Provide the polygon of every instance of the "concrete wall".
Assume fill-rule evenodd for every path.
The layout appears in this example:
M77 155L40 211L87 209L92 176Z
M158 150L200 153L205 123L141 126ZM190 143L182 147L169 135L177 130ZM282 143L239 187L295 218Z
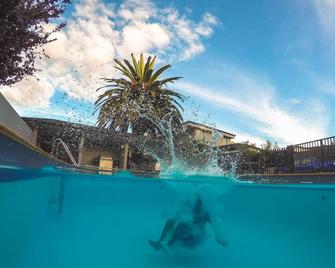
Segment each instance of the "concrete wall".
M0 92L0 123L16 133L18 135L30 142L33 142L33 132L31 129L25 122L17 113L14 109L8 102Z

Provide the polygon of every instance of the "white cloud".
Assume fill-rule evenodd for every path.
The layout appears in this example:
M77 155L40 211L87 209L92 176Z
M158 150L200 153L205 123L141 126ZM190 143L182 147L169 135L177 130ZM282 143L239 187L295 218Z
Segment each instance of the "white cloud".
M179 49L182 51L181 58L183 60L188 59L194 56L203 52L205 48L201 38L206 37L211 35L213 31L213 26L217 24L217 20L214 16L209 13L205 13L199 23L195 23L185 17L180 15L178 11L173 9L169 9L167 13L166 24L170 26L171 32L175 33L177 38L177 42L181 43L180 47L184 47L184 49Z
M265 143L267 139L265 137L261 137L253 135L249 133L245 133L245 132L238 130L230 129L227 131L236 135L235 139L234 137L234 142L236 143L240 143L249 141L250 143L254 143L255 145L260 147L261 145ZM215 127L222 130L225 130L225 126L220 124L215 124Z
M315 76L314 77L312 80L314 83L317 89L322 92L325 93L332 95L335 95L335 82L331 80L333 78L323 78Z
M128 21L140 21L147 20L153 16L154 16L157 8L156 7L153 2L146 0L128 0L122 4L118 13L119 13L120 17Z
M242 132L238 132L238 131L234 134L236 134L236 137L234 141L237 143L240 142L244 142L249 141L250 143L254 143L255 145L259 147L264 144L265 144L266 140L256 136L250 135Z
M55 90L50 82L44 78L41 78L40 82L35 79L25 79L20 82L20 87L9 88L9 87L4 88L1 92L10 102L15 108L23 106L33 108L37 107L44 108L48 107L50 104L50 99L54 93Z
M320 20L321 25L328 34L333 35L335 32L335 0L312 0L313 5L314 3L315 8Z
M128 57L131 52L149 54L154 53L165 60L174 61L189 59L204 51L205 47L203 43L204 39L212 35L214 26L218 23L216 17L206 11L199 21L194 21L179 13L175 8L167 7L158 7L153 1L145 0L125 0L119 6L106 3L100 0L83 0L75 4L74 13L67 21L67 25L62 31L54 35L58 40L46 45L45 49L50 58L45 58L37 62L37 66L41 71L35 75L41 80L37 81L33 76L9 88L2 88L1 90L8 100L16 107L25 107L29 105L44 107L48 106L51 98L56 89L66 92L71 98L86 100L91 102L95 100L98 94L96 90L101 84L100 77L110 77L115 76L113 59Z
M212 26L218 24L218 21L216 17L211 14L207 12L203 15L203 19L202 20L195 29L196 32L201 36L209 36L213 33L213 29Z
M131 52L138 54L142 52L148 52L154 49L164 49L170 44L171 40L170 36L170 32L159 24L155 23L147 24L143 22L135 22L131 24L124 27L122 34L123 39L121 51L125 51L123 54L127 57ZM136 44L136 46L133 45Z
M246 119L251 133L259 133L258 141L254 138L249 140L260 144L264 137L270 137L282 144L293 144L316 139L326 136L329 118L324 114L327 114L323 105L316 101L310 102L306 109L295 112L289 108L290 102L280 102L276 93L275 87L269 82L264 79L252 76L241 71L231 69L231 71L223 71L224 80L229 81L223 84L221 90L216 90L187 83L178 83L178 88L191 96L197 97L202 100L218 106L223 109L227 109ZM246 137L245 136L242 132L242 141Z

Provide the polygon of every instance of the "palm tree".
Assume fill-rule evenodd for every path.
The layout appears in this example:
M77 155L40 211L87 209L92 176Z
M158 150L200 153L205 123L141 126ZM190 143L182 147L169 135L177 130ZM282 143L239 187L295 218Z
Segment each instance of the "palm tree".
M159 129L152 119L160 120L169 113L173 126L177 127L181 125L183 119L180 110L184 110L180 103L184 101L185 97L175 91L168 88L168 84L172 83L182 77L173 77L162 79L160 77L162 73L172 66L166 65L154 71L156 57L147 57L146 63L142 53L138 61L131 53L132 65L128 60L124 59L124 63L116 59L114 60L116 64L115 68L122 74L121 78L102 78L108 84L97 90L108 89L100 95L95 103L96 108L95 112L99 111L97 123L98 126L111 129L122 132L127 132L130 130L134 133L138 134L151 133L159 133Z

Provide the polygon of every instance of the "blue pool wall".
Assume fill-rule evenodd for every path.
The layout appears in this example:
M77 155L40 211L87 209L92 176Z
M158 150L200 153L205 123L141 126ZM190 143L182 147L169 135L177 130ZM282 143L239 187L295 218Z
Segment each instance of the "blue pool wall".
M0 126L0 165L6 165L23 167L30 168L38 168L46 166L59 166L70 167L70 165L64 162L60 161L52 156L41 150L35 146L27 142L22 138L18 136L13 132Z

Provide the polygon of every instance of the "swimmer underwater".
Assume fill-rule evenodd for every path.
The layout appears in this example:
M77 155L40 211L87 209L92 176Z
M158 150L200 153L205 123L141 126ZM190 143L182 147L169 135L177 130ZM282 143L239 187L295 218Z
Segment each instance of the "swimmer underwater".
M215 219L214 215L210 215L203 205L203 201L200 197L196 197L193 207L190 207L191 211L191 216L189 220L173 218L168 220L167 221L163 229L159 240L155 241L150 239L148 241L149 243L154 249L159 250L166 251L167 248L172 248L177 246L188 249L194 249L201 245L207 236L205 228L207 223L211 225L213 229L215 234L215 238L218 244L224 247L228 245L228 241L224 237L220 229L220 223Z

